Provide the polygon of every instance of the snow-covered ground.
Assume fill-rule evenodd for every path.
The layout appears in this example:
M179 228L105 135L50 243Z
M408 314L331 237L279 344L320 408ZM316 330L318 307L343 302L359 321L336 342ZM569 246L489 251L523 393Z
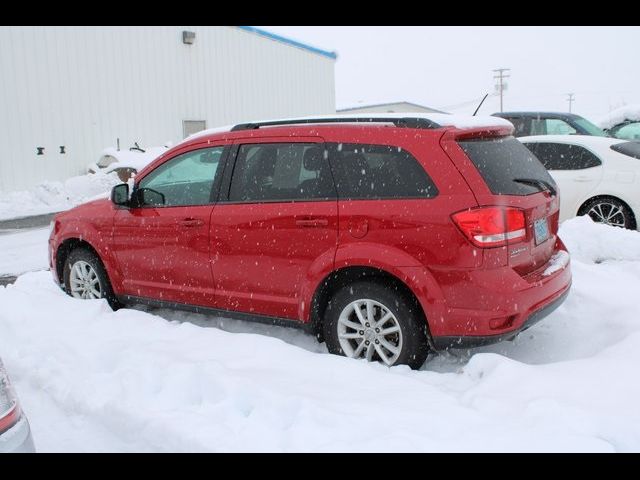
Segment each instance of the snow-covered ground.
M47 243L49 235L48 228L23 231L15 233L0 233L0 276L11 275L16 275L27 272L45 269L48 267L48 260Z
M326 348L301 331L163 310L124 309L113 313L103 301L79 301L67 297L54 285L49 272L28 273L19 277L16 284L0 289L0 352L29 417L38 451L640 451L640 317L637 296L640 291L640 234L595 224L585 217L564 222L560 233L572 252L573 288L566 302L553 314L515 340L477 350L433 356L419 372L403 367L386 367L327 354Z
M28 190L5 193L0 193L0 220L37 215L66 210L98 196L106 196L113 186L121 182L116 173L105 174L99 171L98 173L71 177L63 182L51 181L44 182Z

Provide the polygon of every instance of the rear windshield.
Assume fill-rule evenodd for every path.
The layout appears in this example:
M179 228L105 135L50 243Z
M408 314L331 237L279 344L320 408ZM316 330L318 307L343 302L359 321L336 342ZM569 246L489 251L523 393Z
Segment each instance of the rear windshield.
M632 157L636 159L640 159L640 142L632 141L629 142L619 143L611 146L610 148L615 151L624 155Z
M555 183L545 168L529 149L513 137L506 137L487 139L476 139L465 141L460 141L459 144L476 167L492 193L506 195L518 195L522 196L540 192L542 188L536 185L535 180L555 186Z

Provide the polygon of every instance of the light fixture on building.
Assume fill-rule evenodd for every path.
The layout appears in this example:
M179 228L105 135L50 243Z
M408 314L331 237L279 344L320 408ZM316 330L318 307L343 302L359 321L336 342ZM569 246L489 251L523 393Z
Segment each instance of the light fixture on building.
M186 44L190 45L194 43L196 34L192 31L183 31L182 34L182 40L184 44Z

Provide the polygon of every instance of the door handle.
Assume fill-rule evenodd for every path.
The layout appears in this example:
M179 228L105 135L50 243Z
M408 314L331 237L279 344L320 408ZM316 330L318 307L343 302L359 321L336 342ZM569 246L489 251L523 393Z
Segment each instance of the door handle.
M579 176L573 179L575 180L573 181L577 182L581 182L581 183L590 181L590 177L584 176Z
M321 227L328 226L329 222L327 218L319 218L315 219L300 219L295 222L297 226L310 228L317 227Z
M192 218L187 218L180 221L179 224L184 227L198 227L204 225L204 220L200 219Z

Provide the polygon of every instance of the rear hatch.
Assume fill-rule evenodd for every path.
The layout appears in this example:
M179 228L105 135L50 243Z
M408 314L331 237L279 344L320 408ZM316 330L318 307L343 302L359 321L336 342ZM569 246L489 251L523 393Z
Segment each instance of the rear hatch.
M470 134L454 136L455 138L443 139L443 146L466 179L481 207L497 206L502 208L509 213L523 214L525 231L523 235L511 235L499 247L507 256L500 255L502 261L524 276L538 269L548 262L554 251L557 236L559 219L559 199L557 185L542 164L525 146L512 136L495 136L485 134L481 136Z

